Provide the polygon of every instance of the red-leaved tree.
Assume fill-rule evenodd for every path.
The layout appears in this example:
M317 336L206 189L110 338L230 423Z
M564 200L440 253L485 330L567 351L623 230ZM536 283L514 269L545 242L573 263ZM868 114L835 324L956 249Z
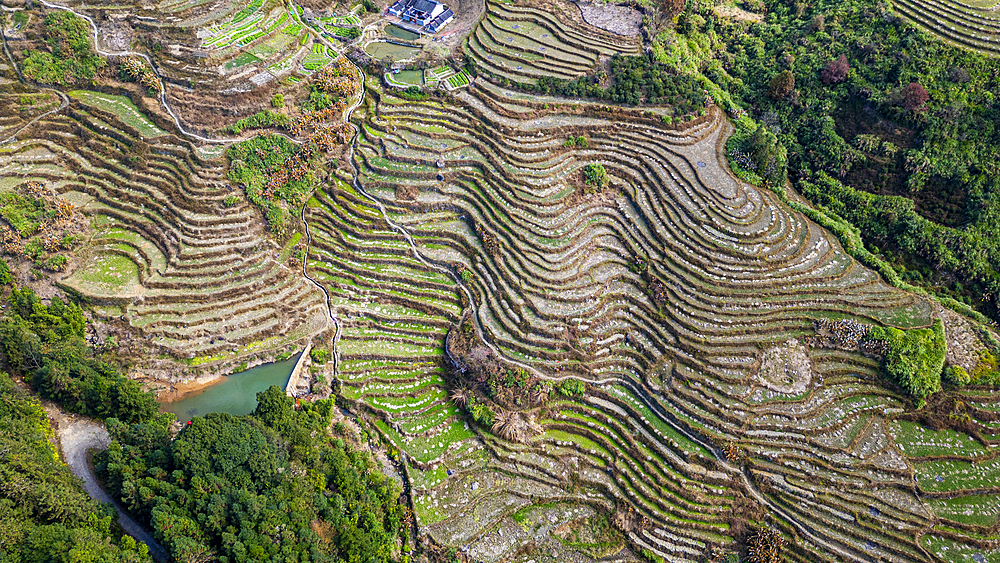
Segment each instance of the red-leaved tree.
M913 82L905 87L902 93L902 103L904 108L908 110L922 110L929 99L929 94L924 87L917 83Z
M850 66L845 55L841 55L838 59L830 62L821 72L821 79L823 83L828 85L842 82L847 78Z

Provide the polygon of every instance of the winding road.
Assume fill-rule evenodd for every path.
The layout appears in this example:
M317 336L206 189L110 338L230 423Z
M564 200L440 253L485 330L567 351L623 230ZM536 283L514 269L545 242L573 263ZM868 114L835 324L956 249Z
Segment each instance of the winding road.
M167 551L141 526L130 517L99 485L88 463L87 452L91 450L106 450L111 440L104 427L89 419L78 417L68 424L59 424L58 434L65 461L73 473L83 481L83 488L90 497L101 502L114 504L118 512L118 523L128 535L148 546L149 552L158 563L166 563L169 557Z

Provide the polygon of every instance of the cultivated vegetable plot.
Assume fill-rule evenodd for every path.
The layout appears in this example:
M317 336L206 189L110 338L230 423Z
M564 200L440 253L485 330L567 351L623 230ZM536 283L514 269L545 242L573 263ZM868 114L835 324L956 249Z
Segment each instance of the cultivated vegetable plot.
M303 68L308 71L314 71L328 64L333 61L337 54L329 51L327 47L320 43L313 43L312 52L303 59L302 64Z

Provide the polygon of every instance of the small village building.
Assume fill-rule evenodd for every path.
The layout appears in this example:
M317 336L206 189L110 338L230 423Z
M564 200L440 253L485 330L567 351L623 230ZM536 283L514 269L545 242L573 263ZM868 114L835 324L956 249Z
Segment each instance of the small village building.
M433 33L436 33L440 31L454 18L454 13L450 8L446 8L445 10L433 19L430 23L426 25L426 28Z
M443 4L434 0L397 0L386 10L389 15L399 17L402 21L412 23L423 27L428 31L434 33L441 30L445 25L453 19L454 15L453 11Z

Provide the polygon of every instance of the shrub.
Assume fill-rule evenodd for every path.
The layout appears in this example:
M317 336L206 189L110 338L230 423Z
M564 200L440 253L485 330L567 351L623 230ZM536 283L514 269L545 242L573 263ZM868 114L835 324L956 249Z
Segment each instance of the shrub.
M283 206L297 208L303 204L313 189L315 178L308 166L310 161L302 160L295 144L282 136L268 135L233 144L227 150L230 166L227 176L229 180L243 189L248 199L265 213L270 231L280 238L285 231L287 218ZM279 173L293 171L282 180Z
M63 271L68 263L68 257L61 255L50 256L43 264L42 267L47 270L52 271Z
M784 547L786 542L779 532L771 528L764 527L758 530L748 541L748 550L749 560L753 563L778 563L782 560L781 552Z
M229 127L230 132L238 135L247 129L256 129L270 127L287 128L291 121L288 115L268 110L263 110L251 116L241 119Z
M893 380L914 397L923 399L941 389L941 377L946 355L946 345L943 324L939 318L931 328L902 330L894 328L872 327L867 339L873 341L881 341L885 343L884 369Z
M5 260L0 259L0 286L8 286L14 284L14 278L9 266Z
M789 97L794 90L795 86L795 77L791 70L786 70L773 77L769 83L768 87L767 96L775 100L783 100Z
M284 99L282 94L275 94L270 102L272 107L277 108L283 108L285 104L284 103Z
M971 78L970 74L964 69L960 67L953 67L949 70L948 77L949 81L963 84L969 82Z
M584 382L573 379L567 379L558 384L557 389L560 394L564 396L570 397L583 395L586 389Z
M971 381L971 376L962 366L950 366L944 370L942 377L944 380L957 386L963 386L969 384Z
M705 90L695 76L687 74L678 74L676 67L657 60L655 54L651 52L640 56L614 55L610 60L608 76L611 80L607 88L599 75L593 74L569 81L548 77L541 77L535 85L521 85L526 88L543 94L554 94L571 97L587 97L633 105L642 103L663 104L671 106L673 114L679 116L690 113L704 106Z
M602 164L598 163L590 163L585 166L584 170L585 182L588 187L587 192L592 193L606 188L609 184L609 179L606 171Z
M495 415L493 411L488 405L477 400L476 395L471 395L468 399L466 406L467 411L472 417L475 422L481 426L489 428L495 423Z
M238 196L234 194L229 194L223 201L223 205L228 208L236 206L240 200Z
M420 87L415 85L409 87L400 94L403 98L412 101L421 101L426 99L430 96L424 92Z
M330 359L331 355L330 351L324 348L313 348L310 352L310 357L312 361L318 364L324 364Z
M661 5L666 16L670 18L675 18L683 12L685 7L685 0L663 0Z

